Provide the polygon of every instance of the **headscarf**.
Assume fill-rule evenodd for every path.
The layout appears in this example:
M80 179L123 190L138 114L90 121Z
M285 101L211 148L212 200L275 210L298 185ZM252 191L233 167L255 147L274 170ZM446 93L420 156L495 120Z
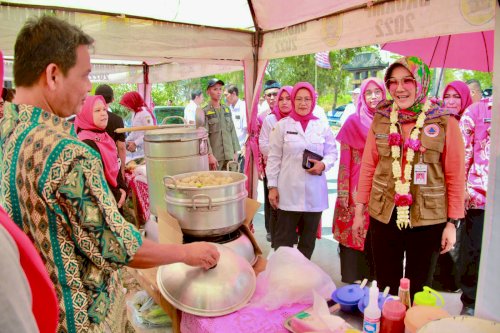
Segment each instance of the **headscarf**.
M128 92L124 94L119 103L120 104L132 110L136 113L143 111L141 110L146 110L151 116L153 120L154 125L156 125L157 124L155 116L145 103L142 97L138 92L134 91L130 92Z
M289 114L282 113L280 109L279 108L279 99L284 91L288 92L289 93L291 99L291 95L293 87L291 86L283 86L278 92L276 105L275 105L273 109L273 113L278 121L283 118L289 115Z
M368 85L373 82L382 92L382 103L386 98L386 89L381 79L375 78L367 78L362 83L360 89L360 95L358 99L356 113L349 117L342 127L337 135L336 140L339 142L344 143L358 150L363 149L366 141L368 131L370 129L374 114L376 110L370 110L365 99L365 93Z
M93 108L97 100L101 100L106 107L105 99L99 95L94 96L88 96L85 101L81 111L75 118L75 130L77 131L79 140L93 140L99 149L104 166L104 171L106 179L111 186L116 187L117 185L117 178L120 167L119 168L117 149L114 141L106 131L96 126L93 119Z
M290 113L290 117L295 120L300 122L303 129L305 131L310 120L317 119L319 118L313 115L313 111L316 105L316 93L314 87L310 83L306 82L299 82L294 85L291 93L292 109ZM299 89L304 89L304 88L308 90L312 99L309 113L306 115L299 115L295 110L295 97Z
M387 84L395 67L399 66L403 66L410 72L416 83L416 90L415 101L413 105L407 109L398 111L398 123L415 122L427 99L427 95L430 83L430 71L427 65L419 58L415 56L407 56L397 60L388 67L385 74L384 80ZM437 101L432 101L429 109L427 112L427 119L436 118L450 113L449 110L442 109L442 103L438 103ZM377 107L377 113L389 118L394 100L386 100L385 102L381 102Z
M463 82L458 80L456 81L450 82L445 88L443 94L443 99L444 101L444 96L449 88L451 87L455 89L458 93L460 95L461 101L461 107L458 114L455 116L461 117L461 116L467 107L468 108L472 103L472 98L470 92L470 90L466 83Z

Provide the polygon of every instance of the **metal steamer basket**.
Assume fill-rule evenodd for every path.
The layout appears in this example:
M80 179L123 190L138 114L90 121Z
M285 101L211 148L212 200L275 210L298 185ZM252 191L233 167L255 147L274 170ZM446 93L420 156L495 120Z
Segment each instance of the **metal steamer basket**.
M185 125L166 125L159 129L145 131L144 142L148 184L149 186L150 208L152 213L157 215L156 207L164 207L165 188L159 180L168 175L175 175L187 172L208 170L208 135L206 129L202 127L198 128L184 124Z
M243 174L237 172L225 171L211 171L207 172L193 172L164 177L164 184L166 193L165 198L168 213L178 220L183 233L197 237L217 236L227 234L239 228L246 219L246 207L245 203L248 193L245 186L247 177ZM227 184L211 186L193 187L180 185L179 179L210 173L216 177L232 177L232 182Z

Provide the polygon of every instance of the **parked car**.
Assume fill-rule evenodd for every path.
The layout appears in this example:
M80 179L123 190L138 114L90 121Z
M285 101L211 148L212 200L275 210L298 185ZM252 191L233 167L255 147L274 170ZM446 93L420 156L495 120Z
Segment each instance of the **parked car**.
M340 126L340 119L347 105L348 104L344 104L339 106L334 109L332 109L331 113L332 114L327 116L328 120L329 120L330 126Z

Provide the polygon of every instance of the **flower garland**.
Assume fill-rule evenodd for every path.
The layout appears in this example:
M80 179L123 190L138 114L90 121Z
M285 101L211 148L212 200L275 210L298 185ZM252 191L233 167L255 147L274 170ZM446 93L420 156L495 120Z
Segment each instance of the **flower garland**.
M423 127L427 112L431 106L431 102L427 99L417 119L415 127L412 130L409 138L405 141L404 148L406 148L406 164L404 170L404 176L405 182L402 181L402 174L401 163L399 159L401 156L401 150L402 136L398 131L396 125L398 121L398 107L394 102L390 115L390 132L388 140L391 147L391 155L393 159L392 166L392 172L395 179L395 194L394 199L397 210L397 225L400 230L409 226L411 227L409 206L412 204L413 200L410 190L412 168L412 164L414 157L416 151L420 150L421 144L419 137L421 128Z

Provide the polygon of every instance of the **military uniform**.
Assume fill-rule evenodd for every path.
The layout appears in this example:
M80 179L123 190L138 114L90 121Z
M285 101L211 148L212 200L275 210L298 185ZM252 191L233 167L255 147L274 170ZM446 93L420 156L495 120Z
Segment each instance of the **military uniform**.
M210 103L202 109L205 117L205 123L204 125L208 132L211 152L217 160L219 165L219 170L225 170L227 163L233 160L235 154L240 150L240 146L232 118L231 112L228 106L221 104L220 108L217 109Z

